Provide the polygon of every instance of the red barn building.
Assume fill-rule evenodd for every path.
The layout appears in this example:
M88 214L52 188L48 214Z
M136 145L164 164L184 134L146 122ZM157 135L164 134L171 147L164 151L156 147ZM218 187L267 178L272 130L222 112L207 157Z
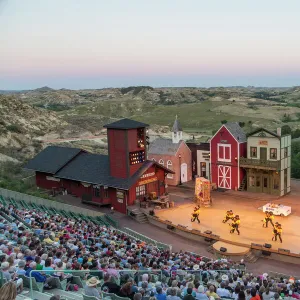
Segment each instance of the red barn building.
M36 171L36 183L38 187L46 189L61 189L65 190L70 194L80 197L84 202L102 205L109 204L116 210L123 213L127 212L127 206L133 205L136 199L142 198L148 194L154 192L159 196L165 194L165 178L168 173L175 173L153 161L146 160L147 154L147 143L146 130L147 124L127 119L125 119L103 126L107 128L108 146L108 155L93 154L83 150L74 148L51 146L47 147L34 158L28 162L25 168Z
M218 188L236 190L234 189L239 189L245 175L245 171L240 166L239 161L240 157L245 157L247 150L247 138L241 127L236 123L227 123L222 126L210 140L210 154L211 176L211 181L216 184Z

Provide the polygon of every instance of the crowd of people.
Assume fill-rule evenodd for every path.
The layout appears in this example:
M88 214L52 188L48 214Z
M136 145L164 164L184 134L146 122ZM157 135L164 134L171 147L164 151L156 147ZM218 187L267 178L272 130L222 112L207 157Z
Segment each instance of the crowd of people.
M255 276L246 272L244 261L237 264L226 259L213 260L196 254L183 251L177 252L159 249L154 245L145 243L111 227L97 224L96 222L66 218L58 214L54 215L43 211L18 209L11 204L8 208L0 207L0 213L9 216L14 220L10 222L0 216L0 259L2 275L7 283L3 285L2 290L15 289L17 293L24 293L22 276L33 276L37 283L43 283L45 289L54 289L57 278L61 281L66 281L68 290L77 291L79 287L74 281L74 276L79 276L83 283L83 290L86 295L95 296L98 300L106 293L111 293L135 300L192 300L196 299L203 300L224 298L231 298L235 300L264 300L279 299L287 296L300 299L300 284L292 278L288 279L277 279L271 278L266 274ZM0 300L6 295L5 291L0 293Z

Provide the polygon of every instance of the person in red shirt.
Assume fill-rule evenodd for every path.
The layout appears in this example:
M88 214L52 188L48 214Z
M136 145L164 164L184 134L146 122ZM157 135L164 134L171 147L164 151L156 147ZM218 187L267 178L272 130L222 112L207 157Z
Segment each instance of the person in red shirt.
M261 300L260 296L259 295L258 293L257 295L257 290L253 288L252 290L251 288L251 296L253 296L249 299L252 300Z

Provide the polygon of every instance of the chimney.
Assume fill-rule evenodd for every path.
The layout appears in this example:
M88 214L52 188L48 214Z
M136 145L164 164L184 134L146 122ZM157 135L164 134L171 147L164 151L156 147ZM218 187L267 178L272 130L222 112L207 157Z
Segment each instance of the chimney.
M277 135L280 136L281 136L281 128L277 128Z

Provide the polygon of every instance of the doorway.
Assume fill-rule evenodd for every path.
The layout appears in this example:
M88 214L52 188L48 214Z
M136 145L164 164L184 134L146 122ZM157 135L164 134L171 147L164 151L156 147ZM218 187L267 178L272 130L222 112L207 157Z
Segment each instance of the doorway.
M269 193L269 176L264 174L262 177L263 177L262 192L265 193Z
M182 183L187 182L187 165L188 164L184 163L182 164L181 165L181 181Z
M206 169L206 162L201 162L200 165L200 176L206 178L207 174Z
M260 147L260 160L267 161L267 148L265 147Z

